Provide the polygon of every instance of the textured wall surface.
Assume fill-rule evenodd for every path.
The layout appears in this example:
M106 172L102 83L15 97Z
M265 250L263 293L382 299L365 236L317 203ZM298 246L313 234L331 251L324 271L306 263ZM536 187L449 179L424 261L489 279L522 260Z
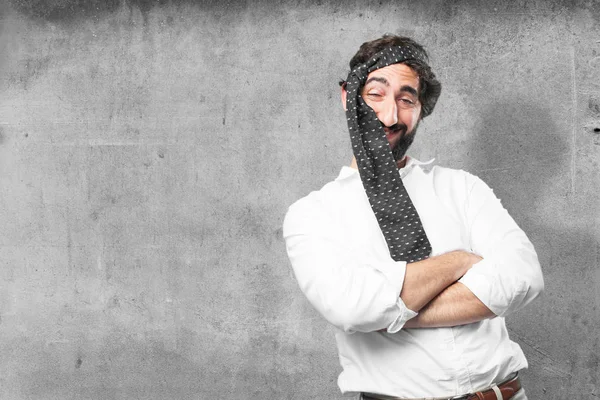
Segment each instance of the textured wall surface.
M338 399L338 364L332 330L304 299L291 273L281 236L282 218L289 204L332 179L352 157L336 81L347 74L347 62L360 44L386 32L410 35L427 46L444 90L434 114L423 122L411 154L424 160L434 156L441 165L465 169L485 179L534 242L545 272L546 290L542 298L507 321L512 338L521 345L531 364L523 378L531 399L591 399L600 397L600 176L600 8L597 1L410 1L376 2L359 1L229 2L114 0L5 0L0 6L0 353L0 399Z

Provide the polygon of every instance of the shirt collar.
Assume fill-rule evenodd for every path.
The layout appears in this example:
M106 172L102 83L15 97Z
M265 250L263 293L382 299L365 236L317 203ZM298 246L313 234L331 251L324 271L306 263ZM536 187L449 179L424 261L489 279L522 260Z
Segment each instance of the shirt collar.
M424 170L428 172L434 165L435 157L429 160L424 162L411 157L407 156L407 162L404 168L399 169L400 175L403 179L416 165L420 167ZM336 180L343 180L348 179L352 177L359 176L358 170L347 166L343 166Z

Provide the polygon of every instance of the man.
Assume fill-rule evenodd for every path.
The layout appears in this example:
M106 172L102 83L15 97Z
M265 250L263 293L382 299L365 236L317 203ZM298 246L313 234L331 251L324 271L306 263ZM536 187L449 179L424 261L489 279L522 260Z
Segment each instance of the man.
M351 61L349 78L342 83L341 94L355 156L350 167L343 167L337 179L292 205L284 220L284 235L288 252L298 283L312 305L334 326L342 371L337 381L342 393L358 393L362 399L527 399L516 374L528 365L520 346L509 340L504 318L531 302L543 289L543 278L533 246L488 187L480 179L463 171L439 167L407 157L405 153L415 137L419 121L432 112L442 87L428 65L427 52L410 38L387 35L363 44Z

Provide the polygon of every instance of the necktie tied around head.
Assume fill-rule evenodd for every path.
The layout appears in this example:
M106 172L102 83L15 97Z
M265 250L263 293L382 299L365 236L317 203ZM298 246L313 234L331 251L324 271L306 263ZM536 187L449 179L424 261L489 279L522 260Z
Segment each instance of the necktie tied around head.
M426 55L414 49L405 47L390 47L378 53L369 60L351 71L346 82L347 97L346 104L346 115L353 149L361 179L371 206L387 244L393 261L417 262L430 256L431 246L424 230L419 216L404 186L381 123L374 112L365 102L360 93L369 73L377 69L408 60L416 60L426 63Z

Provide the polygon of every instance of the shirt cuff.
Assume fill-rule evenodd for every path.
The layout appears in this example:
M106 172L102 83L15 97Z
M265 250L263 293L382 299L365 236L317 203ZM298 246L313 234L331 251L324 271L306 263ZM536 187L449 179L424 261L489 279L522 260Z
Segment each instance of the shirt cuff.
M403 327L408 320L419 314L407 308L400 296L406 272L406 262L402 261L395 262L397 261L390 260L389 262L380 263L376 267L387 279L392 287L395 289L396 300L396 306L398 309L398 315L394 320L387 328L387 333L396 333Z
M494 294L494 290L491 278L487 272L486 274L486 269L492 267L489 260L483 259L477 263L461 277L458 281L464 285L487 307L498 316L502 316L503 309L500 304L494 304L500 301L494 302L494 295L498 296L498 293Z
M387 331L389 333L395 333L402 329L406 322L412 318L418 315L418 313L409 309L406 306L400 297L398 297L397 304L400 310L400 312L396 319L388 326Z

